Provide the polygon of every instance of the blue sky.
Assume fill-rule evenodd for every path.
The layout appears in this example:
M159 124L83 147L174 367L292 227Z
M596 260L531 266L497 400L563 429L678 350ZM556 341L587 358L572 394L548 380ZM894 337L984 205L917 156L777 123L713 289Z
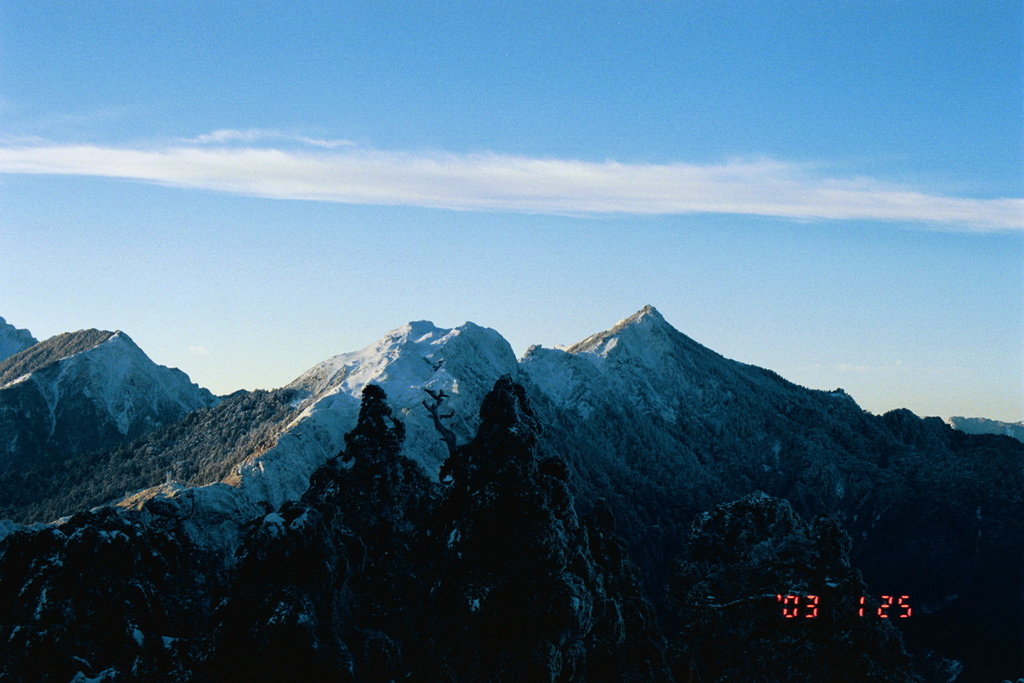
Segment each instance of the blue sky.
M216 392L280 386L325 357L364 346L407 320L428 319L447 327L469 320L500 330L517 350L576 341L651 303L679 330L731 358L772 368L795 382L817 388L843 387L873 413L905 405L920 414L1024 420L1024 15L1021 3L863 0L856 2L435 3L11 2L0 9L0 315L40 337L82 327L123 328L159 363L176 366Z

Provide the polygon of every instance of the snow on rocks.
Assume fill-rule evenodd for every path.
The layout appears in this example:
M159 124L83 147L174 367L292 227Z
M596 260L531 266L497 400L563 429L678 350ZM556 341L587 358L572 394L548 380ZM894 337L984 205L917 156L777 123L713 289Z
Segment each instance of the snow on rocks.
M125 507L145 507L155 500L175 506L194 540L202 544L229 547L237 542L241 522L254 516L268 504L273 508L300 498L314 470L343 449L345 434L355 426L363 387L370 383L382 386L396 415L406 424L403 454L417 462L428 476L435 478L448 453L423 402L434 396L442 397L440 412L460 442L467 442L477 430L480 404L499 376L518 373L518 365L510 344L495 331L470 322L452 329L440 328L424 320L401 326L365 349L332 357L308 370L286 387L298 391L304 408L267 452L241 465L230 485L223 483L194 488L156 487L121 502Z

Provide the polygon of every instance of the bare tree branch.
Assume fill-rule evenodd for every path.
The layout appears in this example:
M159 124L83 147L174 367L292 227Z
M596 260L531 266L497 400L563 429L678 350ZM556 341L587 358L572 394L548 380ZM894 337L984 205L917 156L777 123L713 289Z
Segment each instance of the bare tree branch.
M444 442L448 450L450 456L454 456L458 448L457 444L456 437L453 431L442 423L442 419L449 419L454 416L454 411L450 411L445 414L440 414L439 410L444 399L449 396L442 390L436 391L424 387L424 391L434 400L430 403L426 400L422 401L423 406L426 408L432 419L436 429L440 435L440 440Z

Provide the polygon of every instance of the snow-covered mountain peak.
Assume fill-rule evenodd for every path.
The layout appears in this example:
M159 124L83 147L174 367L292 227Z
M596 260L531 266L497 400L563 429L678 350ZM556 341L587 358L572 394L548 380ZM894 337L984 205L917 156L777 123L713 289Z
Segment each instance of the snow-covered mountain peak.
M91 349L108 340L115 333L94 329L89 329L60 334L33 345L21 352L0 362L0 387L39 371L60 361Z
M304 392L314 401L329 394L346 393L358 402L362 387L369 383L380 384L394 401L400 394L445 380L451 373L445 366L458 365L469 371L478 365L503 367L506 372L514 372L515 358L510 346L495 330L469 322L452 329L440 328L428 321L414 321L393 330L372 344L360 350L335 356L311 368L286 387ZM418 397L422 400L422 391L414 392Z
M134 341L131 337L122 331L118 330L110 334L108 338L94 347L95 348L102 346L110 348L103 350L107 353L116 353L134 356L140 355L147 360L149 360L144 352Z
M419 321L412 321L401 327L395 330L390 334L397 338L402 339L407 342L418 343L428 342L441 336L450 331L438 327L430 321L424 320Z
M452 329L439 328L429 321L415 321L393 330L376 342L360 350L332 357L307 371L287 387L305 392L311 403L304 414L337 409L339 401L350 405L345 411L354 419L363 386L371 383L379 385L387 392L390 401L400 413L407 413L419 406L426 395L425 389L441 391L454 399L462 394L467 383L475 385L486 380L488 387L500 374L516 373L516 359L507 341L494 330L469 322Z
M0 362L24 350L37 343L37 341L27 329L19 329L12 325L7 323L3 317L0 317Z
M112 332L94 329L89 329L57 335L33 345L23 353L0 363L0 387L15 380L22 381L35 373L46 372L50 368L59 364L61 368L57 374L63 384L75 376L79 368L88 368L88 372L94 379L107 374L114 375L123 374L129 366L148 375L167 369L152 362L126 333L119 331ZM173 373L184 374L176 370L169 370Z
M668 323L654 307L648 305L636 313L616 323L611 329L594 334L575 344L563 348L565 352L586 358L599 367L603 367L606 362L618 363L622 362L650 367L658 366L671 356L678 358L692 354L702 355L715 354L681 333ZM694 363L692 358L688 364Z
M524 356L521 363L522 372L536 387L555 403L577 413L584 419L621 401L643 406L646 412L671 422L687 405L698 403L716 404L741 384L762 381L747 366L725 358L678 331L652 306L646 306L638 312L616 323L611 329L594 334L575 344L551 349L532 347Z
M63 360L60 375L62 382L67 378L76 383L85 382L90 387L89 392L97 402L103 404L110 415L115 416L119 431L126 435L133 430L132 425L144 414L147 420L154 419L149 415L168 414L183 415L199 407L208 407L217 403L217 399L208 391L191 382L190 378L181 370L156 364L145 353L125 332L115 331L104 341L89 349Z
M267 500L276 506L285 500L298 498L308 485L308 476L327 459L338 454L344 443L344 435L355 426L363 388L369 383L382 387L395 414L407 425L403 453L418 462L427 474L434 477L448 453L432 420L431 409L436 410L461 443L471 439L479 423L478 407L499 376L518 376L518 364L511 346L497 331L469 322L451 329L441 328L428 321L414 321L395 329L361 350L337 355L309 369L285 387L297 391L305 406L273 448L239 468L240 500L235 502L245 505Z
M5 472L51 467L93 452L118 446L150 432L158 427L175 422L196 409L215 405L218 401L209 391L193 384L183 371L156 365L125 333L90 329L55 336L35 344L0 363L0 471Z
M659 325L671 327L657 309L650 305L645 305L642 309L630 316L620 321L613 326L612 330L632 325L659 326Z

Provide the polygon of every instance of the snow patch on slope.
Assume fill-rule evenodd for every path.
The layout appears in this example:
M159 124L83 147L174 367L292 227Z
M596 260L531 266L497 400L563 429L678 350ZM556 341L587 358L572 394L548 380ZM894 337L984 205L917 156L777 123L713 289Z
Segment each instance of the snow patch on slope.
M595 409L593 388L601 381L601 364L593 362L594 359L571 353L563 349L548 349L535 344L529 348L520 361L521 372L531 380L533 386L555 403L572 409L584 419L589 418Z

